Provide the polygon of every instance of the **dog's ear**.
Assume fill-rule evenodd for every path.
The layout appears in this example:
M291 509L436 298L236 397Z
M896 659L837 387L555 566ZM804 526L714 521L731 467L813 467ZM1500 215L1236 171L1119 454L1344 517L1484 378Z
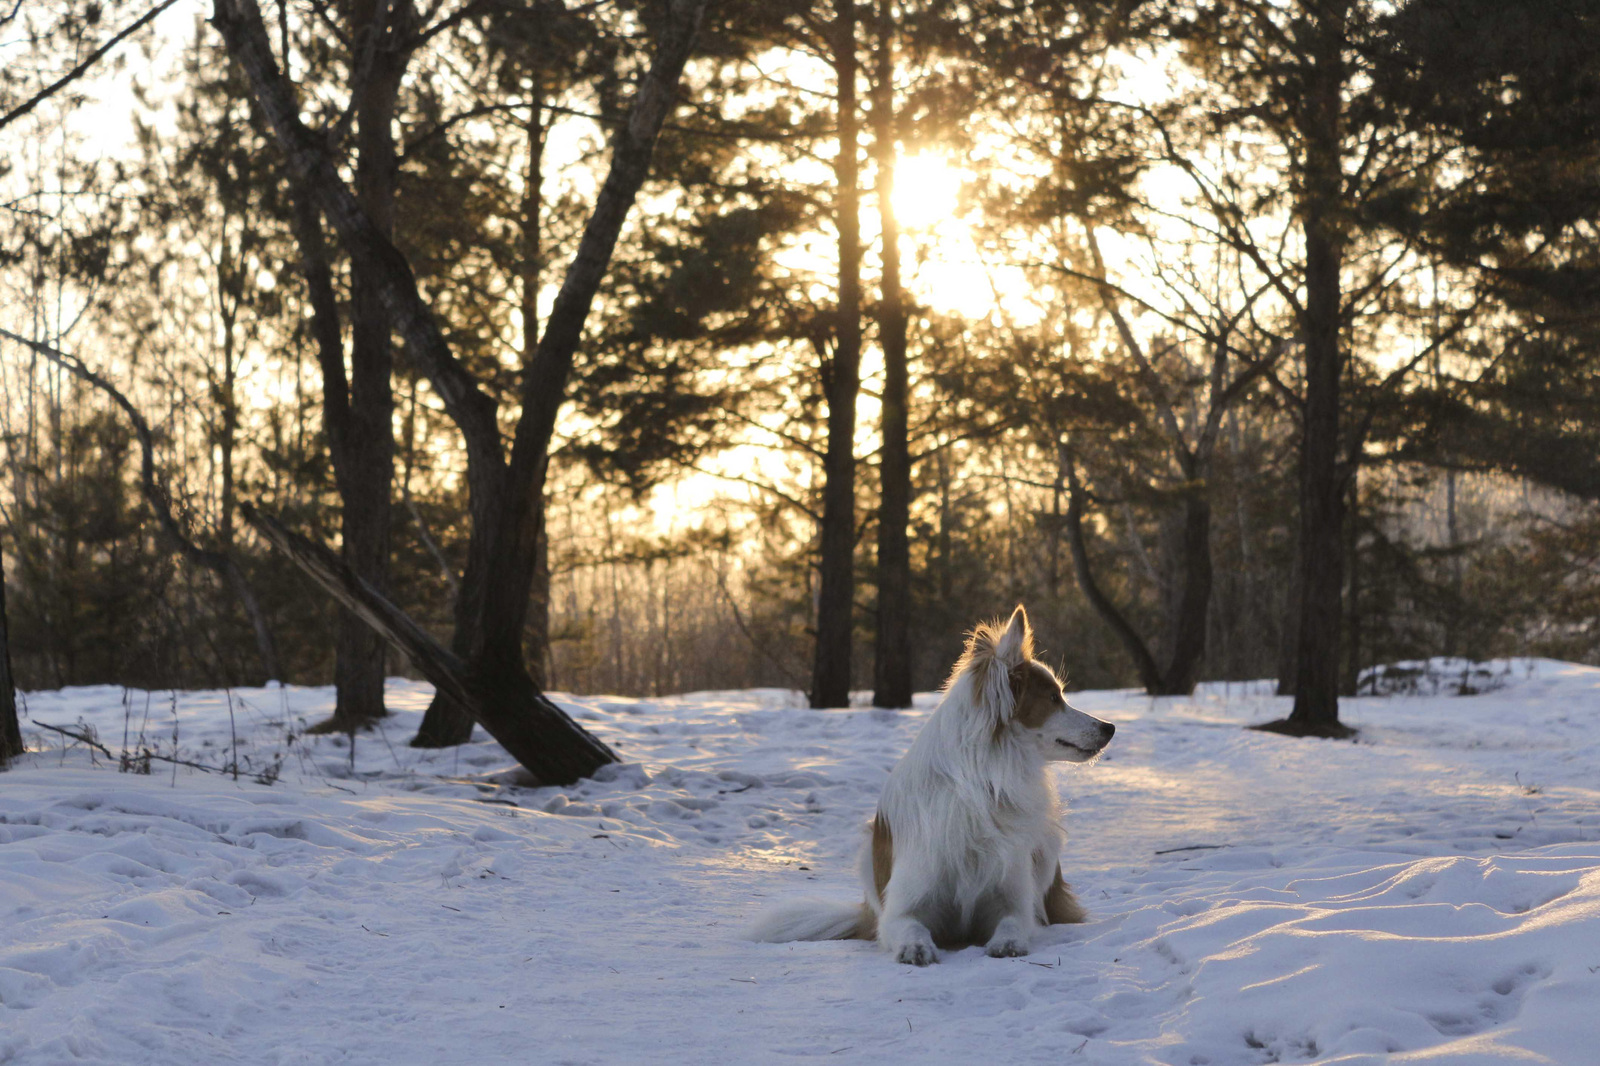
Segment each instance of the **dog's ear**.
M1024 608L1019 604L1007 624L996 646L996 660L1009 669L1031 659L1033 655L1033 634Z

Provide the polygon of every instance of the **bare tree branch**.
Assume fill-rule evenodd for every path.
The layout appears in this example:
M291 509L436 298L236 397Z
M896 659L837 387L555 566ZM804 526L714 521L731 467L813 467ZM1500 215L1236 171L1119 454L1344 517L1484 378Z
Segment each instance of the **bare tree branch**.
M1186 474L1192 477L1193 451L1178 420L1165 386L1123 314L1106 281L1106 267L1092 220L1085 226L1088 245L1099 281L1099 293L1104 307L1111 318L1124 345L1135 362L1158 414L1171 439Z
M169 497L157 483L155 475L153 434L144 416L120 390L76 358L51 346L0 328L0 336L29 348L105 394L124 411L133 427L141 449L140 481L142 494L166 536L186 560L211 571L227 582L251 621L267 680L275 680L281 677L270 629L253 588L234 558L226 552L203 549L190 539L175 518Z
M272 55L256 0L218 0L212 22L223 35L230 53L249 77L257 101L286 156L290 172L315 197L325 219L336 230L353 259L362 260L370 275L384 279L382 295L408 354L427 377L466 439L470 481L499 475L504 466L494 401L454 356L434 316L420 296L409 263L363 211L320 138L303 124L292 88Z
M159 4L94 51L70 71L0 118L0 129L31 112L40 104L64 87L83 75L110 50L149 23L178 0L163 0Z

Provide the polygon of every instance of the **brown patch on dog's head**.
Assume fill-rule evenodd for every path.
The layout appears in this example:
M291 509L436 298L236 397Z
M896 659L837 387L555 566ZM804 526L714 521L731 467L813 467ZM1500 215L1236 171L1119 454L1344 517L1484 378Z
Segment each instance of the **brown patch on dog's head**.
M1047 719L1065 705L1061 686L1052 671L1042 663L1030 659L1009 670L1009 681L1014 700L1013 719L1028 729L1038 729Z

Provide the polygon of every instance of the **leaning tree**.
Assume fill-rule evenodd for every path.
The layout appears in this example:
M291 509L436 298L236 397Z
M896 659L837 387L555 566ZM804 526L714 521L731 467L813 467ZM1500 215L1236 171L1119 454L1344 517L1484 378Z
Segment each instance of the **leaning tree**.
M356 269L373 279L407 355L430 383L465 440L471 530L457 623L471 626L465 655L442 647L377 590L329 552L252 508L246 517L336 599L409 655L422 673L454 698L539 780L558 784L584 776L617 757L544 696L527 671L520 644L534 573L551 439L590 309L617 243L622 225L648 173L656 140L668 114L708 0L673 0L650 26L655 39L653 55L623 125L614 134L609 169L519 390L520 409L508 455L502 440L496 401L452 350L405 257L366 211L342 175L324 131L309 128L294 84L275 55L256 0L218 0L212 21L250 83L252 96L282 150L289 176L315 203L321 223L331 228Z

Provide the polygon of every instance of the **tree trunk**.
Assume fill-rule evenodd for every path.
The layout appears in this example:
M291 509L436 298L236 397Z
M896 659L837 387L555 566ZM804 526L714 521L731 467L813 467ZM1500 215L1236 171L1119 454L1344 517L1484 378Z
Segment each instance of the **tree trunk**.
M550 613L551 579L549 568L548 531L543 524L547 517L546 507L541 506L541 528L537 538L525 644L529 673L538 687L543 690L553 685L553 659L550 641Z
M1459 545L1457 505L1457 481L1455 468L1450 468L1445 471L1446 487L1446 528L1451 574L1452 603L1446 618L1442 652L1447 657L1456 657L1459 647L1457 622L1462 602L1463 574L1463 560L1458 551ZM1352 475L1352 483L1357 479Z
M856 16L854 0L836 0L834 66L838 83L837 121L839 150L835 159L840 272L836 326L832 356L827 375L828 422L819 562L820 593L818 601L811 706L816 708L848 706L851 683L855 527L855 471L854 440L860 376L861 321L858 150Z
M1339 459L1342 316L1341 270L1344 239L1339 213L1343 180L1340 157L1346 3L1334 0L1317 16L1310 76L1311 86L1299 108L1298 123L1304 142L1304 167L1298 206L1306 245L1305 304L1302 318L1305 359L1305 399L1302 423L1299 547L1300 595L1294 704L1290 717L1261 727L1297 736L1346 737L1354 732L1339 721L1338 702L1342 613L1344 480Z
M882 235L882 286L878 327L886 367L881 418L882 448L880 470L881 490L878 527L877 578L877 624L874 671L874 705L880 707L909 707L912 697L909 621L911 610L911 583L908 528L911 490L908 436L908 381L905 303L900 274L899 229L893 203L896 163L896 126L894 108L893 20L889 0L878 0L876 74L873 89L873 149L877 172L877 199Z
M1147 693L1154 695L1164 695L1165 681L1155 659L1141 637L1101 588L1093 572L1082 527L1086 494L1070 459L1065 459L1062 464L1066 472L1068 489L1068 506L1064 526L1079 586L1091 606L1112 630L1131 658Z
M542 232L542 158L546 140L542 92L538 90L536 73L536 89L526 125L529 155L521 207L522 251L519 274L520 307L523 324L524 364L529 365L537 355L539 333L538 299L542 282L544 259ZM550 585L547 514L547 500L542 492L537 502L538 523L529 611L525 637L526 657L532 678L542 690L550 683Z
M543 264L541 224L542 204L542 153L544 149L543 102L536 88L525 128L528 141L528 159L521 205L522 253L519 268L519 307L523 329L522 364L525 374L536 358L539 339L537 304ZM545 666L548 659L548 557L542 532L534 563L529 620L526 641L530 678L542 689L547 681ZM441 689L436 692L410 745L421 748L448 747L469 741L474 723L472 716ZM479 598L475 598L469 611L462 612L463 602L458 588L458 609L451 651L469 659L477 644ZM539 522L543 521L544 502L542 498L538 501Z
M1213 579L1213 568L1210 550L1211 507L1204 485L1191 485L1183 497L1180 552L1181 582L1174 611L1166 623L1171 640L1171 656L1161 678L1161 692L1152 695L1187 695L1193 692L1205 656L1208 615Z
M343 556L348 566L381 593L387 593L392 523L393 418L391 316L382 294L383 281L369 263L351 260L351 341L348 403L344 405L345 432L330 436L330 448L342 504ZM408 0L389 5L364 0L355 7L351 28L352 69L368 68L355 109L357 156L355 187L357 200L377 231L392 240L398 163L392 128L399 88L410 54L407 49L377 43L389 30L397 40L412 8ZM387 713L383 702L388 644L349 610L339 614L335 669L336 703L334 715L308 732L349 732L368 727ZM335 383L324 380L325 395Z
M484 593L482 625L484 669L497 662L526 674L521 646L538 558L538 541L544 529L544 496L551 440L587 317L615 250L622 226L647 176L660 130L677 103L678 86L708 0L671 0L648 73L639 86L626 122L614 137L610 167L523 379L520 398L522 405L509 463L507 495L488 554L495 560L494 579Z
M249 522L346 608L354 611L409 659L438 688L447 692L542 784L567 784L592 774L599 767L618 760L614 751L585 731L534 686L525 673L501 670L480 672L436 642L328 550L286 529L280 523L246 505L242 510Z
M482 589L487 579L486 563L482 556L485 538L475 535L469 542L468 560L457 591L454 626L450 646L451 653L465 662L470 661L477 652ZM410 746L420 748L437 748L459 745L470 740L475 719L468 708L455 699L447 689L438 686L416 734L409 742Z
M24 752L17 709L9 646L5 594L4 562L0 559L0 770L5 769L11 760Z
M221 423L218 433L221 469L217 541L220 551L232 553L234 546L233 512L236 506L236 484L234 454L238 437L237 366L234 350L236 341L235 330L237 307L229 308L228 302L233 296L231 279L220 278L222 291L218 299L222 310L223 338L222 348ZM236 267L236 272L242 273L242 267ZM228 253L224 248L224 262Z

